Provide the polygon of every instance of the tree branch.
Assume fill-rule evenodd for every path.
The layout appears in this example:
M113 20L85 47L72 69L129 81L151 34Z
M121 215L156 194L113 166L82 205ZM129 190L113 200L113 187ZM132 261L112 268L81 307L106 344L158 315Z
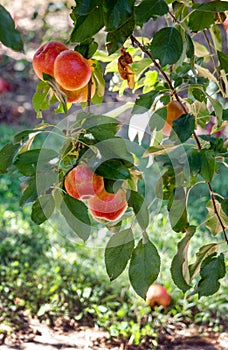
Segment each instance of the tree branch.
M130 38L133 44L136 44L141 50L143 52L150 58L154 65L158 70L164 78L165 80L168 84L172 93L172 94L180 104L186 114L188 113L188 112L185 106L180 99L177 92L176 91L172 84L172 82L168 75L164 72L160 65L157 62L152 56L150 52L132 35L131 34ZM215 215L216 215L222 229L226 243L228 244L228 238L226 233L226 229L221 217L217 209L213 190L212 186L210 182L207 182L210 193L210 195L212 202L213 206ZM201 150L202 148L200 141L195 131L193 133L198 149Z

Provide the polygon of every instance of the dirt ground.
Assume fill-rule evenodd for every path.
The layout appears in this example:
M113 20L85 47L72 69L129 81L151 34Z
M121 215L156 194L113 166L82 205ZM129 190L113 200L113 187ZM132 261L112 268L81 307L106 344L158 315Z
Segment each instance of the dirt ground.
M71 22L67 8L61 8L60 1L36 0L37 1L25 0L4 0L0 3L5 6L15 20L17 27L22 33L25 44L25 53L16 53L0 45L0 77L8 81L9 86L6 92L0 94L0 123L22 124L31 120L31 126L35 118L35 113L32 107L32 98L35 88L37 79L32 69L31 62L34 53L45 38L50 38L58 40L67 38L66 32L71 30ZM228 331L221 334L208 334L207 332L199 335L199 329L195 328L191 329L184 327L180 330L174 329L171 334L166 333L160 334L157 348L152 346L149 339L143 344L135 346L120 339L110 338L109 334L95 327L79 326L75 329L66 331L61 327L54 330L36 320L31 320L25 331L21 331L20 335L16 334L7 335L8 330L0 334L0 350L55 350L59 349L64 350L97 350L101 349L126 350L142 349L179 350L224 350L228 349ZM68 9L74 1L68 0ZM58 21L56 21L56 12L61 10L58 15ZM48 6L48 2L52 3L52 7Z
M208 334L206 331L199 335L199 329L195 327L191 328L183 327L183 329L177 329L172 332L172 334L160 334L157 346L153 346L149 338L143 344L137 345L133 345L128 341L110 337L108 333L101 330L97 327L78 326L78 328L74 330L67 330L61 327L57 327L53 330L46 325L40 323L38 320L34 319L30 321L29 326L26 330L20 332L20 334L12 334L11 336L4 339L4 344L0 345L0 350L55 350L59 349L64 350L100 350L104 349L123 350L147 350L151 349L166 350L224 350L228 349L228 333L214 334Z

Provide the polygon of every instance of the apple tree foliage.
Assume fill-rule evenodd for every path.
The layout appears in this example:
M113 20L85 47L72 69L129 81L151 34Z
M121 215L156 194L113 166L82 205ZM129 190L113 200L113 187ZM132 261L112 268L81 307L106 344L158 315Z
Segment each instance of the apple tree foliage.
M38 118L43 118L35 127L15 134L14 139L0 150L0 174L16 171L22 175L22 180L26 185L20 200L21 206L31 203L31 218L38 225L50 219L58 211L74 233L84 241L88 240L94 230L94 220L88 212L86 204L66 194L64 187L64 176L82 159L98 174L104 177L106 189L111 192L120 187L126 189L128 204L127 212L116 222L101 222L112 233L107 241L104 255L107 272L111 280L115 279L128 267L130 283L138 295L145 299L147 288L158 278L162 256L153 242L153 237L160 232L151 232L150 225L157 207L168 216L177 248L171 264L171 275L176 285L184 292L191 290L201 296L211 295L219 289L220 279L225 277L226 269L228 214L228 191L216 193L213 187L214 177L222 171L227 174L227 135L223 132L227 124L228 112L226 99L228 95L228 58L224 41L227 35L222 24L228 10L228 1L213 1L201 4L189 1L145 0L78 0L69 13L72 20L72 30L69 34L69 45L85 57L94 61L93 77L96 85L96 92L93 98L81 105L78 112L71 114L72 106L66 103L66 96L59 90L54 78L47 75L38 84L33 99L33 106ZM13 50L23 50L23 41L9 13L0 5L0 41ZM210 200L204 205L207 214L197 226L189 220L190 194L200 183L206 186ZM107 73L112 76L109 89L122 95L131 95L131 102L105 113L99 112L99 107L105 99L107 89L104 78ZM166 105L173 99L179 101L184 111L183 115L174 121L171 134L165 137L162 132L167 115ZM135 82L129 91L128 80L122 78L117 64L123 48L132 56L131 73ZM189 249L192 239L203 224L215 241L207 242L190 256ZM58 124L46 123L43 113L52 108L60 119ZM214 128L205 133L212 119ZM100 45L98 32L105 42ZM127 126L127 133L120 131Z

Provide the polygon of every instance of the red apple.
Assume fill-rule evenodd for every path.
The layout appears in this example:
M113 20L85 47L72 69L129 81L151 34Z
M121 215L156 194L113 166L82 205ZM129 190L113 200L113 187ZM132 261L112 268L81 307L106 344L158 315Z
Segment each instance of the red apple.
M99 176L91 171L86 164L78 165L74 168L66 175L64 183L65 188L67 193L71 196L77 199L84 200L89 199L102 192L104 188L104 184L103 177Z
M11 89L11 87L8 81L2 78L0 78L0 94L2 93L9 92Z
M35 53L32 60L33 68L37 76L42 80L43 80L43 73L50 74L53 78L54 74L54 63L56 58L62 51L67 50L68 50L68 47L63 44L63 43L55 41L51 41L42 45Z
M164 287L159 284L152 284L149 288L146 295L146 302L152 307L156 305L162 305L163 307L167 307L170 303L170 297L165 287Z
M69 90L75 90L80 89L87 85L91 77L92 71L89 62L79 53L71 50L67 50L60 53L57 57L54 63L54 77L59 85L64 89Z
M94 218L99 220L114 221L118 219L123 215L126 210L128 206L126 199L126 194L124 190L123 189L119 189L116 193L109 193L104 189L100 194L88 200L88 207L90 211Z

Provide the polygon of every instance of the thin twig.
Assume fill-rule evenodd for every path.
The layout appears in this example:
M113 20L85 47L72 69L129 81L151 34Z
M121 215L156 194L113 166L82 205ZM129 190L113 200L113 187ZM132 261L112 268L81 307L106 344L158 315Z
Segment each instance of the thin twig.
M178 94L172 84L171 80L154 58L152 56L150 52L149 52L132 34L130 38L132 42L132 43L136 44L151 60L156 68L157 68L164 78L168 84L172 93L172 94L180 104L186 114L188 113L188 112L184 104L179 97ZM210 182L207 182L210 193L210 195L212 202L213 206L215 215L216 215L222 229L226 243L228 244L228 238L226 233L226 229L221 217L217 209L214 193L212 186ZM200 141L195 131L193 133L198 149L201 150L202 148Z

